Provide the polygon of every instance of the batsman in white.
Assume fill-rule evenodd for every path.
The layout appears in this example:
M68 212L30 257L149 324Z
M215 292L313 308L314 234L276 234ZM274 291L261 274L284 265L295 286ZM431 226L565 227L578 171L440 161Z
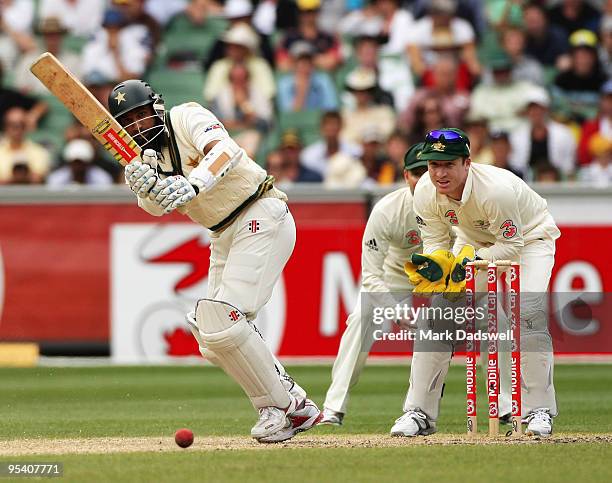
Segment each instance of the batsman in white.
M300 386L288 375L265 343L253 322L258 312L270 299L273 288L294 248L296 233L294 221L286 203L287 196L273 185L274 180L235 143L215 115L194 101L165 110L161 96L142 80L127 80L115 86L108 98L110 112L144 150L141 159L134 160L125 169L126 182L137 196L138 205L153 216L160 216L176 210L210 230L211 252L207 295L197 302L196 311L187 315L187 320L204 356L222 369L240 385L260 415L251 432L252 437L263 444L286 440L318 423L322 414Z
M427 284L432 292L459 292L465 289L465 263L475 258L489 260L513 260L521 263L521 378L523 415L528 421L527 434L546 436L552 435L553 417L558 414L553 381L553 348L547 320L546 295L554 262L555 241L561 234L548 210L546 202L523 181L509 171L492 166L471 163L469 138L462 130L447 128L429 132L419 159L428 160L428 173L422 176L414 191L414 207L420 227L425 255L416 261L412 282ZM451 253L451 241L448 234L451 226L457 235L455 245L456 256ZM477 292L486 292L484 277L477 280ZM440 358L440 371L448 362Z

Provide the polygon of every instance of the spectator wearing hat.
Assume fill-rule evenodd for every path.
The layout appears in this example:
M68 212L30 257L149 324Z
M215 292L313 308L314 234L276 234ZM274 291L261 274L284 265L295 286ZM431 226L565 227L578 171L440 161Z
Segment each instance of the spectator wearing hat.
M403 132L411 132L415 124L418 110L426 98L434 97L438 99L446 125L461 126L469 107L470 96L468 91L457 89L458 64L454 56L450 55L441 55L436 61L432 69L433 82L430 86L419 88L412 97L407 107L401 114L398 122Z
M381 45L381 54L386 55L405 54L408 38L408 34L414 23L414 18L410 12L401 8L399 0L375 0L350 13L340 22L339 29L345 35L353 37L366 36L377 37Z
M251 28L256 34L258 38L257 47L257 53L266 60L271 67L274 68L274 51L270 42L270 32L262 32L254 22L253 12L253 4L248 0L228 0L223 9L222 16L228 21L230 29L239 24L244 24ZM204 62L204 66L205 72L209 70L215 61L219 60L224 56L225 46L223 39L218 39L214 44L209 52L207 57Z
M440 53L451 53L461 60L461 64L465 70L464 81L460 87L467 89L471 86L472 79L479 77L481 73L481 66L477 57L475 39L475 33L471 25L465 20L456 16L456 0L431 0L427 15L416 21L409 35L407 50L413 72L417 76L424 79L424 83L428 83L427 74L434 64L437 57Z
M49 174L47 178L47 185L57 187L78 184L82 185L105 186L111 185L113 181L112 177L104 170L93 164L95 153L94 149L90 142L82 139L76 139L67 143L63 152L63 159L66 164Z
M600 92L599 107L598 114L596 118L585 122L582 126L580 139L578 149L578 160L580 165L588 165L592 160L592 155L589 146L590 140L595 134L612 141L612 80L608 80L602 87Z
M81 71L84 78L95 77L109 81L142 77L152 56L151 39L149 29L143 24L131 24L122 12L116 9L110 9L105 12L102 26L84 46L81 56Z
M279 149L282 158L281 169L286 182L321 182L323 179L320 174L304 166L300 162L300 156L303 146L302 142L297 131L290 129L282 133Z
M247 153L251 158L255 158L261 139L268 131L273 115L273 103L270 98L259 95L258 87L250 80L248 68L245 63L237 62L232 65L229 71L226 85L222 87L220 92L211 105L211 109L215 112L232 137Z
M394 183L396 176L396 168L389 159L384 149L387 138L377 126L373 125L365 125L361 134L361 142L362 150L361 161L366 173L365 185L388 185Z
M597 54L597 36L589 30L580 30L575 32L570 36L571 52L571 65L570 69L557 75L552 88L552 92L556 111L561 113L567 118L581 124L588 119L592 119L596 116L600 90L607 78L599 62Z
M523 20L525 27L526 37L527 43L525 53L538 61L546 67L555 67L562 58L569 50L568 38L562 29L549 23L548 14L544 6L538 0L531 0L523 8Z
M257 86L258 94L268 99L272 99L276 89L273 72L268 63L256 53L259 43L259 37L251 27L244 23L238 23L225 32L222 38L225 44L225 56L214 63L208 73L204 88L204 98L208 103L212 103L227 84L230 70L235 63L242 63L247 67L251 84Z
M340 49L340 45L336 37L322 31L318 26L318 21L320 5L320 0L297 0L298 12L298 19L297 28L289 30L281 40L276 51L276 64L278 69L285 71L291 69L293 56L290 51L292 44L299 41L306 42L310 44L314 52L313 60L315 68L326 71L334 71L342 61Z
M26 138L27 120L27 112L19 107L12 107L6 111L3 120L3 135L0 142L0 183L7 183L12 181L14 167L19 164L24 166L18 169L18 174L24 173L34 182L39 183L43 182L51 167L50 156L45 147Z
M535 87L524 93L524 103L527 122L513 131L510 136L510 140L512 147L512 154L510 164L513 170L525 174L534 169L537 164L549 163L559 170L563 176L568 177L574 173L576 161L576 143L572 131L566 126L549 118L550 96L543 87Z
M375 71L377 76L377 85L380 90L379 95L389 99L383 102L391 104L397 112L403 111L407 106L414 92L413 76L406 62L404 57L381 55L380 42L379 37L367 36L360 36L354 40L356 67Z
M43 18L53 17L61 19L62 23L72 35L85 38L95 34L102 26L105 9L107 2L106 0L41 0L39 14L39 18Z
M490 80L485 77L475 88L471 95L469 117L482 118L487 120L490 129L511 131L521 123L521 110L524 105L524 94L530 89L537 86L528 82L514 80L512 76L512 60L503 50L493 54L486 64L491 71Z
M49 95L49 90L30 72L30 67L35 60L44 52L49 52L56 56L64 66L66 66L75 76L80 77L80 60L79 55L63 47L63 41L67 32L60 18L56 17L49 17L41 19L38 29L38 33L42 36L39 47L32 50L22 56L15 69L14 85L22 92L40 95Z
M560 27L567 37L577 30L586 29L597 33L601 15L600 12L584 0L562 0L555 5L551 7L548 14L551 24Z
M612 78L612 13L603 17L600 24L600 45L598 51L599 59L603 69L609 79Z
M346 141L339 136L342 130L342 117L338 111L328 111L321 116L320 125L320 140L306 147L301 154L300 161L302 165L320 174L325 177L330 160L338 154L341 154L344 158L359 159L362 153L362 148L357 144Z
M592 163L580 169L578 176L579 181L586 182L598 187L608 187L612 185L612 140L596 132L589 140L588 145L589 156L592 158Z
M363 130L369 126L376 126L384 138L388 138L395 129L396 117L394 110L387 105L376 103L375 94L377 85L375 72L367 69L354 69L347 77L345 85L355 97L355 108L344 108L342 114L344 126L341 137L350 142L360 143Z
M280 112L284 112L308 110L334 110L338 108L338 102L333 81L327 72L316 71L314 63L315 51L309 42L298 41L291 44L290 51L292 62L292 70L282 75L278 81L278 89L277 104Z
M11 0L1 2L0 11L0 64L6 72L11 71L14 67L17 60L21 54L35 48L36 44L32 35L32 26L34 18L34 3L30 0Z

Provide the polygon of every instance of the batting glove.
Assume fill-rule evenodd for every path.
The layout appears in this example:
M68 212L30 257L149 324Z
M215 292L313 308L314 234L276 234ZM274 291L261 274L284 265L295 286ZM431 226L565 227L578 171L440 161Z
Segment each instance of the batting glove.
M164 213L169 213L179 207L186 205L195 198L197 194L194 188L184 176L171 176L159 182L153 187L149 196L154 202L164 209Z
M132 191L140 198L145 198L158 181L156 170L149 165L138 160L134 160L125 167L124 174L126 182Z

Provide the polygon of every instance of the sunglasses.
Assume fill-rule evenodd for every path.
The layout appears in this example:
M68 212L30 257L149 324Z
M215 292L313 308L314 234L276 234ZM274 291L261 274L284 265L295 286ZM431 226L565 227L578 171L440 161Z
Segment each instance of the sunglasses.
M453 131L431 130L426 136L426 142L430 142L443 141L446 143L467 143L467 141L464 137L457 133Z

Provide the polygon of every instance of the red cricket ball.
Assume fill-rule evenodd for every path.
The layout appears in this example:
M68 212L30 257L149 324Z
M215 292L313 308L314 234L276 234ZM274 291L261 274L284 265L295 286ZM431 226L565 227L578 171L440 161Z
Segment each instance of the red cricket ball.
M187 448L193 443L194 439L194 435L192 431L185 428L183 428L176 431L175 436L175 441L177 445L183 448Z

